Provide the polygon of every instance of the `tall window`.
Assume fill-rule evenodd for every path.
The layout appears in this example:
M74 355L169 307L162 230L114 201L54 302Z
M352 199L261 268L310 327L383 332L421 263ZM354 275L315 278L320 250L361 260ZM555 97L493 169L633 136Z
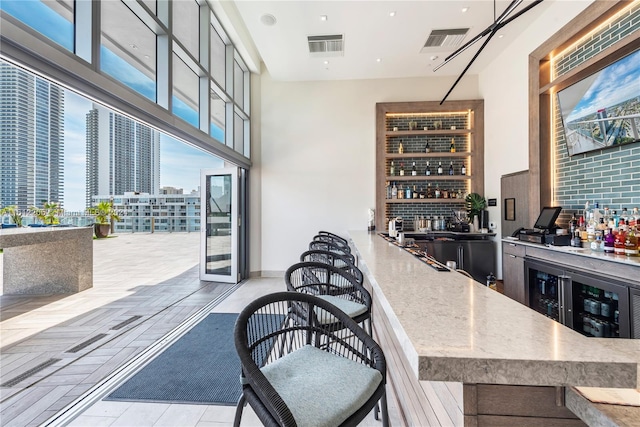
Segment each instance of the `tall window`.
M178 55L173 54L173 89L172 108L173 114L181 118L195 127L199 127L199 106L198 102L199 86L199 77L182 61Z
M156 101L156 36L122 1L102 1L101 24L100 69L138 93L153 101Z

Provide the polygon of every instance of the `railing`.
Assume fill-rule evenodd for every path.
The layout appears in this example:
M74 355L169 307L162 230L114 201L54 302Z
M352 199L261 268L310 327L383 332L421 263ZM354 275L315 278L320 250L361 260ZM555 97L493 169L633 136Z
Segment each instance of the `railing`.
M183 216L122 216L120 221L113 222L113 233L130 233L141 232L145 233L164 232L200 232L200 215L185 215ZM58 217L61 226L77 226L81 227L94 225L95 221L95 217L91 215L81 214L68 214L66 213ZM22 226L42 225L42 221L34 216L25 216L22 217ZM0 224L11 224L10 216L5 215L0 218Z

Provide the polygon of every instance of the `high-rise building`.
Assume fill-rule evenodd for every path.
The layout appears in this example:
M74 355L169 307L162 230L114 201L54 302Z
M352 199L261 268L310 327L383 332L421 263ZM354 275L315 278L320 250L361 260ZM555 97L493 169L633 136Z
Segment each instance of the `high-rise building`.
M158 194L160 183L160 133L154 130L94 103L92 109L87 113L86 120L86 206L92 206L92 197L98 195L116 195L131 192Z
M8 63L0 61L0 154L0 207L16 206L20 209L26 209L32 206L42 207L45 202L63 203L64 189L64 90L58 86Z

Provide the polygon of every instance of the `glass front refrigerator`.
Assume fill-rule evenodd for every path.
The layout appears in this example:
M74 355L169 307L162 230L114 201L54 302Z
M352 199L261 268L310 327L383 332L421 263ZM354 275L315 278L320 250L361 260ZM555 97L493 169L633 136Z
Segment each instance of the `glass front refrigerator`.
M628 289L622 282L614 279L598 276L573 269L564 269L559 266L540 261L532 261L526 260L525 266L528 294L528 303L529 307L546 316L588 337L619 338L631 338L630 313Z

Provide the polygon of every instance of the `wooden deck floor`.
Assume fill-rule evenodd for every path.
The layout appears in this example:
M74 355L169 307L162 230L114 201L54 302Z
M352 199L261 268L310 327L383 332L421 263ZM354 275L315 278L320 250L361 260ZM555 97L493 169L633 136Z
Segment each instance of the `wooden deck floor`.
M198 427L231 425L235 408L222 406L164 404L103 401L103 397L133 373L128 367L162 346L161 339L206 312L239 312L246 303L263 294L284 290L284 280L271 278L251 279L240 286L200 281L198 275L199 233L124 234L108 239L94 241L94 287L81 293L61 296L26 297L0 296L0 425L5 426L68 425L79 426L155 426ZM242 426L260 425L257 419L247 407ZM362 426L380 426L371 415Z

